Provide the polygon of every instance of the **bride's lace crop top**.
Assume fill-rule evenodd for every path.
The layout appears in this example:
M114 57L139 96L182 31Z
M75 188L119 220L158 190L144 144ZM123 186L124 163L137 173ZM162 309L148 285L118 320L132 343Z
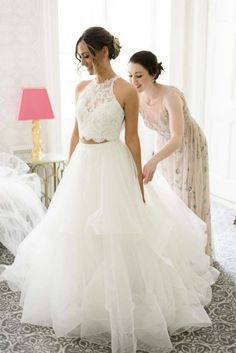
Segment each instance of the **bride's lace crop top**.
M120 104L117 100L113 92L113 86L114 82L118 77L116 76L111 79L107 80L99 85L94 78L85 88L80 95L76 105L76 117L78 122L80 138L92 139L96 142L101 142L105 140L109 141L118 139L120 134L121 129L124 118L124 111Z

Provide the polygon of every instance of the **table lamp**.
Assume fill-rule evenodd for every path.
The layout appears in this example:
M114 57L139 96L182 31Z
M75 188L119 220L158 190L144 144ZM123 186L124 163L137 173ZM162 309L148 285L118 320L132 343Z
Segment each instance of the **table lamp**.
M41 141L40 130L40 119L53 119L54 116L50 102L46 88L23 88L21 94L19 108L17 116L17 120L32 120L32 140L33 144L32 151L32 160L35 161L40 160L42 157Z

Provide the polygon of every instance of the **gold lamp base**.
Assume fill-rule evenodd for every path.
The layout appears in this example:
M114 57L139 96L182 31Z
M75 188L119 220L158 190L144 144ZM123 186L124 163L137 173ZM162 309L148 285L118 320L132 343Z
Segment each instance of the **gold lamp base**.
M38 120L32 120L32 140L33 144L32 153L32 159L33 161L37 161L41 159L43 155L42 152L41 145L40 126L40 121Z

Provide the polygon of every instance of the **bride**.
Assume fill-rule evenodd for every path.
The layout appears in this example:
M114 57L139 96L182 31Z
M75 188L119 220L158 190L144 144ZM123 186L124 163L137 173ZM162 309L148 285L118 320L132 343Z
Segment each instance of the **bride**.
M138 349L146 349L152 352L169 351L172 347L169 335L175 332L211 325L211 321L204 308L211 300L211 286L218 278L218 271L209 265L209 258L204 252L206 241L206 225L173 194L160 189L154 190L150 183L143 189L139 140L137 131L138 115L138 99L134 87L116 75L109 61L118 57L120 47L118 39L101 27L91 27L84 32L76 44L76 56L91 74L96 74L94 79L81 82L76 89L76 119L71 141L69 164L45 217L20 245L14 263L10 266L0 265L1 280L7 280L13 290L21 291L22 322L53 327L57 336L71 335L85 338L94 342L101 342L104 336L111 336L112 353L134 353ZM125 127L125 145L118 138L124 121Z

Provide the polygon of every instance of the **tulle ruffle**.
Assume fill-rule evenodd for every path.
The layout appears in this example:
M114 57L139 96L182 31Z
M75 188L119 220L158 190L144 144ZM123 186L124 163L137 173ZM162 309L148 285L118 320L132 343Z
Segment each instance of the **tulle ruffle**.
M137 179L135 165L127 147L120 142L116 141L97 145L79 144L75 151L44 219L29 235L20 246L13 266L0 266L1 280L6 279L13 290L21 290L21 304L23 308L22 321L41 325L52 326L57 336L72 335L86 338L94 342L101 342L104 336L111 335L113 353L133 353L138 349L145 349L151 352L159 352L171 349L169 333L211 325L211 321L204 308L211 300L211 287L219 273L209 265L209 258L204 253L206 241L206 225L198 218L169 190L160 189L151 185L145 188L146 204L143 203Z
M45 213L45 209L39 199L40 191L40 179L35 173L29 173L29 168L27 164L17 157L8 153L0 153L0 241L15 255L19 245L23 240L41 220Z

